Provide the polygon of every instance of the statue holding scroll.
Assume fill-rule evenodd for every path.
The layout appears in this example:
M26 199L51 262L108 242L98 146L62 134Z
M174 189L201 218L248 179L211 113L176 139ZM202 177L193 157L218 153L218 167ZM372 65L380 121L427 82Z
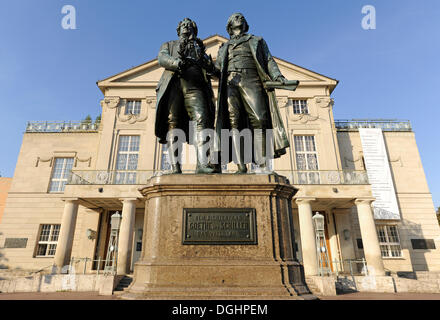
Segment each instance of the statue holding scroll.
M273 157L277 158L286 153L286 149L289 145L286 132L278 109L274 88L280 88L294 91L299 81L288 81L281 73L268 48L264 39L247 33L249 26L243 15L235 12L228 20L226 29L231 38L219 48L216 64L219 80L218 106L216 112L216 131L220 138L222 129L237 129L231 130L232 150L238 169L237 173L247 173L247 167L244 161L244 147L240 140L240 130L247 128L251 129L253 137L252 151L254 162L258 165L257 169L265 172L267 167L266 130L271 129L273 141L271 153Z

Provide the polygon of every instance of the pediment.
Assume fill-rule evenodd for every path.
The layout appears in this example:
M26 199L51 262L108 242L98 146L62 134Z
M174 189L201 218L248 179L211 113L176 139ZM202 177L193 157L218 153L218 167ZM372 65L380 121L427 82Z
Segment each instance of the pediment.
M163 68L158 65L157 59L154 59L143 64L132 68L100 81L97 82L98 87L104 92L105 88L131 85L136 86L155 86L159 80L164 70ZM274 57L282 73L287 79L294 80L299 80L305 85L323 85L330 86L332 91L339 81L325 76L276 57ZM218 50L221 45L229 39L219 35L213 35L203 40L206 47L207 54L210 54L214 60L216 59Z

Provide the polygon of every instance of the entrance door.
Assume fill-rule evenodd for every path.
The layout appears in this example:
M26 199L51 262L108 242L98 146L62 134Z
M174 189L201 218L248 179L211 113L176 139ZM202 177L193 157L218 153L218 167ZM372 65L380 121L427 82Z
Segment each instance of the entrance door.
M98 238L96 243L95 254L93 269L96 270L99 263L99 269L104 271L105 261L107 254L109 243L111 227L110 224L110 216L117 211L107 211L101 214L101 216L98 231ZM98 259L102 260L98 263Z

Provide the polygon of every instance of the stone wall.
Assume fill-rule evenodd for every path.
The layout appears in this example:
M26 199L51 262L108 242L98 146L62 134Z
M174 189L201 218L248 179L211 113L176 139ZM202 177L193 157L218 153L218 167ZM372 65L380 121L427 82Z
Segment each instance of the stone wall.
M112 295L115 287L120 279L120 277L112 275L77 275L73 274L71 275L57 274L55 275L38 275L26 277L11 278L4 280L0 280L0 293L33 292L54 292L71 291L86 292L97 291L101 295Z

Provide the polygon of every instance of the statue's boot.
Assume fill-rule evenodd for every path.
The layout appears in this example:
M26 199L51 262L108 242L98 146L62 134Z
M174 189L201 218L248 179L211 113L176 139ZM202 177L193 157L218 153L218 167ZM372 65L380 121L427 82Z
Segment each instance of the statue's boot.
M222 173L222 169L220 164L210 164L209 167L213 169L213 172L211 173Z
M238 170L234 173L238 174L242 174L247 173L247 167L244 163L244 147L242 143L240 143L240 136L238 132L239 131L234 130L232 133L232 149L233 155L235 158L237 162L237 168Z
M171 173L174 174L180 174L182 173L181 166L180 162L179 155L176 155L181 148L175 148L177 149L172 152L172 148L170 142L167 142L168 152L169 158L171 165L172 169ZM176 143L178 142L173 142Z
M208 157L203 147L205 141L202 138L201 134L199 132L197 135L196 147L197 159L197 165L195 173L198 174L205 174L214 173L215 169L209 164Z
M257 130L254 134L254 146L255 158L256 166L255 173L265 173L269 172L268 169L267 165L266 152L266 134L265 130L259 131L261 130Z

